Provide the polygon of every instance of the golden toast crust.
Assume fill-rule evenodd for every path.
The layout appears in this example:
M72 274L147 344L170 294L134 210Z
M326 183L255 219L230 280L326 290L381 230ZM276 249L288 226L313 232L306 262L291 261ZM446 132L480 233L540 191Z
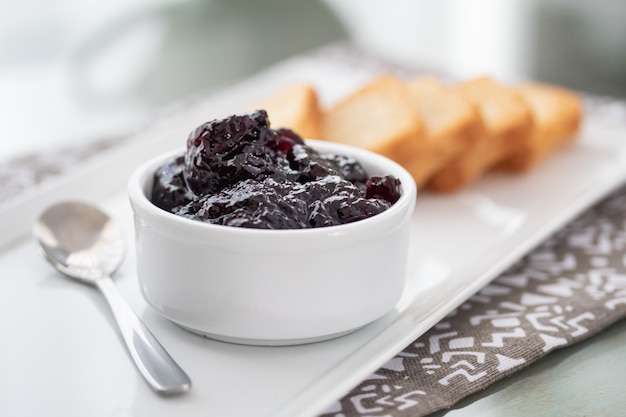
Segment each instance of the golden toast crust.
M476 78L453 85L446 85L434 77L423 77L405 81L393 75L382 75L370 81L328 109L321 108L315 88L305 83L289 86L257 104L256 108L266 108L273 127L288 127L303 137L329 140L363 148L382 154L403 165L412 175L418 187L437 192L455 191L474 182L491 170L496 169L511 172L521 172L532 168L564 144L574 139L581 126L583 111L582 99L573 92L556 86L534 83L505 86L488 77Z
M480 117L475 107L459 92L445 86L438 79L431 77L420 77L408 83L412 98L417 111L424 121L427 144L422 152L418 153L406 167L413 177L418 186L424 185L428 179L455 158L468 150L474 144L477 130L481 122Z
M435 191L446 192L457 190L475 181L493 167L502 161L512 157L525 148L531 140L530 135L533 124L533 120L529 107L518 94L489 78L483 77L464 82L454 87L476 107L482 121L482 131L477 133L474 145L463 154L452 161L432 177L427 184L428 188Z
M513 88L528 104L534 119L534 125L531 135L531 139L526 148L502 163L497 167L508 171L517 172L527 171L539 163L558 148L573 140L580 128L583 110L582 101L579 96L565 89L536 83L525 83Z
M322 139L339 142L368 149L388 157L402 164L408 163L425 145L423 122L414 108L408 88L404 82L394 76L386 75L377 78L367 84L362 88L350 95L325 112L322 125Z
M322 111L320 107L317 92L312 86L304 83L296 83L298 84L289 85L272 95L255 104L255 108L266 109L273 128L278 128L283 127L288 128L296 132L304 138L319 139L321 135Z

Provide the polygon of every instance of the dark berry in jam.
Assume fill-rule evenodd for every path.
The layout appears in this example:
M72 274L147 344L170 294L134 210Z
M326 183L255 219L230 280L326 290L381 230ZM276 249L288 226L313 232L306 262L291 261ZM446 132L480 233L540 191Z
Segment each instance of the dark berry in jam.
M188 190L183 176L184 162L184 157L180 156L175 158L159 168L155 174L155 179L153 187L151 199L155 205L165 210L170 211L175 208L188 203L193 198L193 194Z
M401 192L401 183L397 178L388 175L383 177L374 176L366 181L366 198L382 199L389 202L394 203L400 198Z
M184 177L190 190L197 196L213 193L247 179L276 175L276 154L281 142L281 136L274 130L270 129L265 110L245 115L207 122L194 130L187 140L187 150L185 157Z
M265 110L259 110L253 113L231 116L225 119L208 122L198 127L188 137L186 154L170 160L156 171L151 198L154 204L163 209L184 217L220 225L268 229L292 229L331 226L353 222L373 216L386 210L400 197L400 181L391 176L369 177L361 165L352 157L319 153L305 144L301 137L289 129L272 130Z

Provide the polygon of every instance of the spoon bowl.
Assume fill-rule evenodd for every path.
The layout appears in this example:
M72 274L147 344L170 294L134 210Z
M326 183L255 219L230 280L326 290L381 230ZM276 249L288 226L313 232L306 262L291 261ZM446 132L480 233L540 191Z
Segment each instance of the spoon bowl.
M54 205L44 212L35 224L33 232L46 259L66 275L91 283L98 279L108 276L117 270L125 257L126 249L126 242L121 228L103 212L89 205L79 202L73 202Z
M33 228L33 237L38 247L49 262L61 272L68 276L96 286L103 294L108 302L118 325L127 349L137 368L150 387L160 394L177 394L187 391L191 386L190 379L145 326L120 295L109 276L121 265L126 251L126 242L122 231L115 222L99 209L81 202L64 202L52 206L42 213Z

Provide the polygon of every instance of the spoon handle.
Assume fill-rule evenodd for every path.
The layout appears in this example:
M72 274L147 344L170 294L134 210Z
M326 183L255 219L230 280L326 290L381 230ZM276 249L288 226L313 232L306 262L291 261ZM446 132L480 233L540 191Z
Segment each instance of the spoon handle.
M109 276L96 280L96 285L104 295L109 304L118 325L127 348L139 372L150 386L157 392L161 394L177 394L187 391L191 386L191 382L188 376L167 352L137 316L122 297Z

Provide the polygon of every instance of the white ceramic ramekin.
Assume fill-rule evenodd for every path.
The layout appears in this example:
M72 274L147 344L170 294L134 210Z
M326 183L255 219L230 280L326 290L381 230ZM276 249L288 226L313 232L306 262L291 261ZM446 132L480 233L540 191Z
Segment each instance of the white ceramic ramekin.
M263 230L214 225L184 218L165 211L152 204L148 198L155 170L171 157L184 151L179 150L156 158L140 166L130 178L129 195L135 219L138 275L142 292L146 300L166 318L193 332L212 338L238 343L268 345L300 344L332 338L357 329L381 317L392 309L402 293L405 280L411 216L414 208L416 189L410 174L391 160L364 150L332 143L311 140L306 142L321 152L355 156L370 175L390 174L400 179L402 186L402 196L390 209L373 217L345 225L299 230Z

